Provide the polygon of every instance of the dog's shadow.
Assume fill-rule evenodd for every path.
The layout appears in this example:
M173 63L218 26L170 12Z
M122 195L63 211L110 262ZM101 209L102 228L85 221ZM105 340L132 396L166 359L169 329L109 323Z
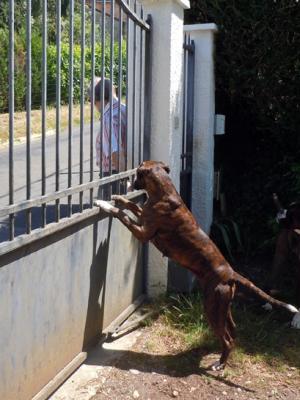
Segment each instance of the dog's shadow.
M222 372L213 372L209 368L200 367L201 360L212 351L199 348L192 349L175 354L162 355L137 352L125 350L113 350L101 348L93 351L89 356L85 363L89 365L109 366L113 366L119 369L126 371L133 369L147 373L154 373L177 378L185 378L191 375L197 375L209 379L215 380L235 389L239 388L245 391L255 393L250 389L232 382L224 377Z

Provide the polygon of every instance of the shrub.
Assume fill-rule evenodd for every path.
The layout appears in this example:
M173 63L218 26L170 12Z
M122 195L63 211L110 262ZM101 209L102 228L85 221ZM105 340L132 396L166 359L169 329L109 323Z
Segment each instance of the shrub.
M26 37L25 31L21 31L15 34L15 110L24 110L26 102ZM41 104L42 70L42 40L40 34L36 31L32 31L32 108L39 108ZM0 112L8 112L8 106L8 31L4 29L0 29L1 53L4 56L0 58ZM48 105L55 104L56 100L56 46L50 44L47 48L47 99ZM67 104L69 101L69 43L62 43L61 48L61 102ZM74 102L80 102L81 60L81 48L79 44L74 44L73 56L74 62ZM91 80L91 47L85 46L85 78L84 87L87 88ZM101 76L102 49L100 44L95 44L95 75ZM119 63L119 45L115 42L114 49L114 84L118 87ZM122 42L122 59L123 91L125 90L126 78L126 41ZM108 44L105 49L105 75L110 78L110 48Z
M186 23L207 22L215 22L219 28L216 37L216 112L226 114L226 136L216 138L216 165L224 167L224 184L229 212L239 225L247 228L255 249L275 232L270 229L270 219L274 218L275 211L272 201L272 192L277 192L284 205L300 196L299 177L300 141L299 131L300 121L300 68L299 55L300 37L298 27L300 23L299 3L295 0L278 1L266 1L256 0L249 2L230 0L191 0L191 9L186 14Z
M69 99L69 45L63 42L61 50L61 99L63 103L68 103ZM56 47L51 44L48 48L48 103L55 103L56 66ZM80 45L74 45L73 57L74 61L74 102L80 102L81 65L81 49ZM89 85L91 80L91 48L86 46L85 49L85 82L84 86L86 89ZM101 76L102 62L102 52L100 44L95 44L95 76ZM115 43L114 50L114 73L113 80L115 85L118 86L119 69L118 43ZM123 86L123 90L125 89L126 79L126 42L122 46L122 51L123 55L122 60ZM105 49L105 76L110 78L110 49L108 45Z

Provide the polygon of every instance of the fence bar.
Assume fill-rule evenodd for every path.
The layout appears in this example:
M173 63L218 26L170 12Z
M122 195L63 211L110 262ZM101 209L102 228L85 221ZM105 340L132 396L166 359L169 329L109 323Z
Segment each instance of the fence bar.
M139 58L140 65L140 69L139 74L140 72L140 77L139 81L140 81L139 102L139 140L138 159L138 164L140 164L142 160L142 91L143 87L142 83L143 79L143 31L144 30L140 29L140 60ZM141 6L141 19L143 19L143 9Z
M119 9L119 39L118 37L119 45L119 51L118 55L119 61L119 68L118 75L119 79L118 86L118 120L119 124L118 128L118 157L117 168L118 172L120 171L121 163L121 156L124 157L122 150L123 150L122 145L122 109L121 111L122 103L122 83L123 79L122 70L122 65L123 61L122 56L122 48L123 32L122 28L123 20L123 11L120 4ZM118 184L118 193L120 193L120 181Z
M69 7L69 104L68 127L68 187L72 187L72 157L73 135L73 99L74 91L73 87L74 73L74 58L73 54L74 50L74 0L70 0ZM67 211L69 218L72 214L72 196L68 196L68 211Z
M124 158L125 156L125 171L128 167L128 146L129 128L128 130L129 124L129 112L128 108L129 104L129 88L128 90L129 82L129 34L130 36L129 18L127 14L126 23L126 138L125 153Z
M49 194L43 196L39 196L33 199L27 200L20 203L5 206L0 209L0 218L18 212L49 202L66 197L70 195L89 190L92 188L101 187L110 183L116 182L119 180L125 179L132 176L136 174L136 169L125 171L119 173L89 182L69 188L65 189Z
M56 62L57 66L56 71L56 191L59 191L60 187L60 126L60 120L61 114L60 116L61 90L61 0L57 0L56 5L56 44L57 58ZM56 221L59 221L60 217L60 204L59 200L56 200L56 204L55 213Z
M13 242L8 242L0 243L0 256L8 253L21 247L29 244L37 240L39 240L74 225L79 223L82 221L86 221L90 218L95 217L99 219L99 207L93 207L93 209L84 210L84 213L78 213L74 214L71 218L65 218L61 220L59 224L53 222L43 229L38 229L32 232L31 235L24 235L18 236ZM135 199L141 196L145 196L145 192L141 190L142 191L135 191L126 196L129 199ZM106 217L104 214L102 218Z
M114 0L112 0L111 3L110 14L111 12L110 29L110 84L111 82L110 89L110 112L109 119L110 117L109 148L109 175L113 174L112 173L112 135L114 134L113 129L113 114L114 100L113 93L114 77L113 72L114 74L114 7L115 3Z
M26 198L28 201L31 197L31 88L32 84L31 75L31 0L27 0L26 21ZM31 231L31 210L29 209L26 216L26 232L29 234Z
M82 184L83 182L83 145L84 123L84 92L85 70L85 0L82 0L81 3L81 67L80 90L80 151L80 158L79 165L80 163L79 169L80 167L79 176L79 183ZM83 192L80 192L79 197L79 201L80 211L84 210L83 209Z
M150 14L147 18L147 23L150 28L150 30L145 32L145 62L144 83L145 87L144 92L144 108L146 111L144 114L144 131L143 154L143 159L148 160L151 158L150 151L151 122L151 100L152 92L151 94L152 76L151 68L152 52L152 45L151 36L150 32L152 26L152 19Z
M187 84L187 91L188 95L187 100L187 110L189 110L187 117L187 133L186 144L188 151L186 159L186 164L190 171L192 171L192 166L193 158L192 160L193 151L192 153L193 143L193 130L194 108L194 66L195 62L194 51L194 41L191 42L190 36L188 45L189 44L192 48L189 55L187 69L188 76L189 78Z
M135 128L136 108L136 48L137 38L136 23L134 23L134 32L133 53L133 91L132 118L132 168L134 168L135 162ZM135 0L134 5L134 12L136 13L137 8L137 4Z
M42 100L42 124L41 128L42 132L41 141L41 169L42 183L41 192L44 196L46 192L46 154L45 150L46 144L46 117L47 95L47 0L44 0L42 4ZM42 204L42 213L41 217L42 227L45 227L46 223L46 204Z
M186 75L187 71L186 65L187 61L187 51L186 47L187 43L187 36L185 33L184 42L184 62L183 83L183 126L182 143L181 168L183 171L185 168L185 158L184 156L186 152L185 149L186 125L186 101L187 89L186 85L187 81L187 77Z
M101 37L102 49L101 47L102 53L101 74L101 83L102 81L101 90L101 121L100 142L100 153L99 157L100 163L100 176L102 179L103 175L103 161L102 163L103 155L103 146L104 124L104 91L105 69L105 35L106 31L105 26L106 20L105 16L106 12L106 0L103 0L102 11L102 21L101 19L102 26Z
M138 25L146 31L150 31L150 25L139 18L137 14L130 9L130 4L129 0L127 0L127 3L125 3L125 0L118 0L122 8L127 15L134 23Z
M14 0L10 0L9 3L9 203L10 205L14 203L14 26L15 22L14 7ZM14 214L12 213L9 217L9 236L10 240L14 240Z
M91 5L92 9L91 14L91 53L91 112L90 119L91 117L90 124L90 181L93 181L94 175L93 177L94 169L94 154L93 150L94 142L94 103L95 71L95 7L96 5L95 0L91 0ZM93 204L93 188L91 188L90 193L90 208Z

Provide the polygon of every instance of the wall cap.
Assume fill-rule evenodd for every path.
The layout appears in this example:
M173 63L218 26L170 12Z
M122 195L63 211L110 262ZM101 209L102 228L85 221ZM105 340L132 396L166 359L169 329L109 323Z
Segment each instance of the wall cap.
M183 7L183 9L190 9L190 1L188 0L176 0L177 3Z
M189 9L190 7L190 1L188 0L172 0L174 2L178 3L184 9ZM159 4L170 1L170 0L140 0L140 4L141 3L144 5L148 3L161 3Z
M218 28L216 24L214 23L200 23L202 24L198 24L184 25L184 32L204 31L205 31L209 30L213 32L217 32L218 30Z

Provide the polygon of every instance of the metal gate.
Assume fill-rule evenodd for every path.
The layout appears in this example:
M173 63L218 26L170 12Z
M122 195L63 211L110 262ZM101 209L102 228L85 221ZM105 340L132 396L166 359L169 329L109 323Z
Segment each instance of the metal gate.
M2 328L0 334L0 398L10 400L45 399L86 357L85 349L103 333L126 309L130 311L145 292L145 276L142 247L120 223L105 216L93 204L95 197L127 191L126 181L133 179L139 162L149 157L150 107L150 59L151 17L145 18L142 7L132 0L5 0L0 12L1 61L5 60L5 67L0 78L6 74L0 85L0 128L7 124L8 140L0 149L0 311ZM141 193L131 193L132 201L139 201Z
M46 233L49 223L58 223L64 218L72 218L73 214L92 208L99 187L132 177L138 164L144 159L144 152L148 153L149 135L149 90L150 86L149 65L150 18L145 22L142 7L128 1L84 0L77 2L73 0L35 1L28 0L20 2L9 0L8 7L3 9L0 16L9 23L5 30L7 42L2 56L7 58L7 83L0 88L0 96L8 99L0 109L0 120L8 119L8 144L1 150L0 228L0 255L10 251L33 240L36 235L35 230L41 229ZM94 87L98 77L113 82L109 89L109 114L105 120L105 89L103 84L101 91L100 123L96 120L94 89L88 97L88 87ZM108 130L107 147L107 167L104 171L102 162L95 164L95 153L99 151L98 157L103 158L103 142L95 150L95 142L98 131L105 131L105 124ZM124 154L124 166L119 169L120 159L113 165L111 156L115 140L119 155L122 145ZM24 143L23 150L17 143L20 134L16 126L20 116L19 110L23 112L24 125L21 139ZM122 117L126 119L126 144L122 144L121 121ZM21 73L25 88L23 98L17 94ZM33 126L39 124L39 138L33 137ZM20 48L21 32L25 32L24 47ZM116 139L113 134L116 122L120 128ZM55 119L55 127L48 129L50 118ZM38 40L39 50L33 49L33 43ZM33 74L39 74L38 85L35 78ZM118 93L117 101L114 94L115 89Z
M188 208L191 208L192 182L193 147L193 130L194 108L194 72L195 56L194 58L195 46L194 41L191 40L189 36L185 35L183 49L184 47L184 93L183 116L182 148L181 161L180 186L180 194Z

